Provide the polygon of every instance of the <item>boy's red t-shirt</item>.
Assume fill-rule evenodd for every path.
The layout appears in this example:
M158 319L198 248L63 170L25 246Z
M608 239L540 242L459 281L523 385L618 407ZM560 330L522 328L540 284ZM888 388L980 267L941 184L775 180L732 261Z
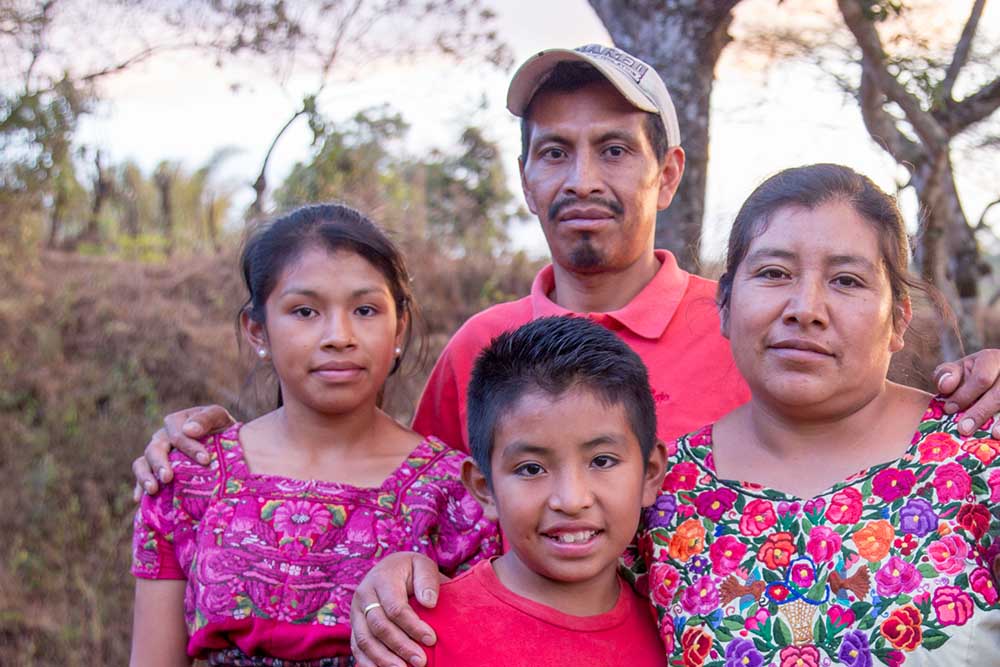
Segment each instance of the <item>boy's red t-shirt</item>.
M665 667L666 654L648 603L620 579L621 592L615 607L607 613L588 617L572 616L515 594L501 584L489 561L482 561L467 572L441 586L439 601L434 609L426 609L414 602L413 606L422 619L435 629L438 643L426 649L429 667L509 667L513 665L531 665L535 667L578 667L582 665L599 665L603 667Z

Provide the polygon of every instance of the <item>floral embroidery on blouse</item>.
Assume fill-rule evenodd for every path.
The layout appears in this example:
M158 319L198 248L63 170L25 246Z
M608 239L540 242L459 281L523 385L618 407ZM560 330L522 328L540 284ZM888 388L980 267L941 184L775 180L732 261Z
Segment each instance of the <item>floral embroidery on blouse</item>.
M816 667L834 664L868 667L878 663L898 667L920 646L949 666L948 642L961 627L989 614L993 634L1000 628L997 581L1000 570L1000 442L988 438L988 424L972 438L958 435L956 417L943 414L943 400L933 399L905 456L856 474L815 498L803 500L755 485L718 479L714 472L711 425L676 441L660 497L644 514L638 546L639 557L629 564L638 586L650 595L672 665L723 667ZM977 655L970 664L992 664L1000 655ZM996 651L995 639L985 645Z
M301 647L301 637L330 642L316 627L328 627L348 651L349 609L354 590L367 571L384 556L398 551L416 551L431 557L448 576L500 552L497 527L483 517L481 508L463 487L458 473L465 456L433 439L425 439L378 488L358 488L344 484L252 474L247 467L236 426L205 441L213 459L205 468L176 452L170 456L176 478L155 497L145 497L134 519L133 574L144 579L187 579L185 610L192 655L226 646L228 634L240 635L239 648L252 655L262 646L275 645L275 636L291 633L288 645ZM293 659L301 655L275 656Z

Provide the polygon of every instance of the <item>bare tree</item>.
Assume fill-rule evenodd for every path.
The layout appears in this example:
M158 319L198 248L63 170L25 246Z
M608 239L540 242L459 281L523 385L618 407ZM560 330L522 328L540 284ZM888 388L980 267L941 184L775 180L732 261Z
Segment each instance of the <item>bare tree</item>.
M671 250L682 267L691 271L698 270L701 232L704 210L709 149L709 114L716 64L722 51L731 40L728 30L732 20L732 11L740 0L588 0L609 32L615 44L646 61L664 78L675 105L687 159L685 173L673 203L657 217L656 246Z
M296 40L285 72L300 68L316 78L316 86L303 99L303 103L283 124L273 139L263 159L259 173L253 184L255 198L250 208L249 217L257 217L263 212L268 192L267 168L276 146L288 129L301 117L307 118L316 140L321 137L326 123L317 102L335 76L359 71L380 61L404 59L427 53L441 53L457 59L481 58L498 66L509 67L511 55L495 33L495 16L481 0L452 0L448 2L424 2L420 0L324 0L313 4L289 20L296 28Z

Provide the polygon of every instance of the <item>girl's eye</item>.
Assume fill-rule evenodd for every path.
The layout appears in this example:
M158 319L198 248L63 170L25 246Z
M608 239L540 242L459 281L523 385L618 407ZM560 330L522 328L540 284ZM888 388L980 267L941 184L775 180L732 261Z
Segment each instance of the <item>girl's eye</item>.
M594 458L592 462L593 466L600 469L608 469L614 467L619 463L618 459L609 455L599 455Z
M355 312L359 315L363 317L370 317L376 315L378 311L375 307L368 305L363 305L356 308Z
M541 474L545 471L538 463L526 463L519 466L515 469L515 474L524 477L533 477Z
M300 317L305 318L309 318L314 316L318 313L315 309L305 306L300 306L293 309L292 313Z

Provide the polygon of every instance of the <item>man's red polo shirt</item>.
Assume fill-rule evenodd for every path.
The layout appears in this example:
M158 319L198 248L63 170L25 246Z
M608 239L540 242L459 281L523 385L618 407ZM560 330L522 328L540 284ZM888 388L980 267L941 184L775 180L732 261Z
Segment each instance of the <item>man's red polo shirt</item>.
M530 296L491 307L469 319L448 342L429 377L414 418L413 429L424 435L434 435L454 448L468 452L466 420L467 387L477 354L498 334L544 316L573 314L584 316L618 334L646 363L657 409L659 437L668 441L713 421L750 399L749 391L732 358L729 343L720 333L720 322L715 302L716 283L681 270L671 252L656 250L661 267L649 284L621 310L605 313L571 313L548 298L554 286L553 267L545 267L534 279Z

